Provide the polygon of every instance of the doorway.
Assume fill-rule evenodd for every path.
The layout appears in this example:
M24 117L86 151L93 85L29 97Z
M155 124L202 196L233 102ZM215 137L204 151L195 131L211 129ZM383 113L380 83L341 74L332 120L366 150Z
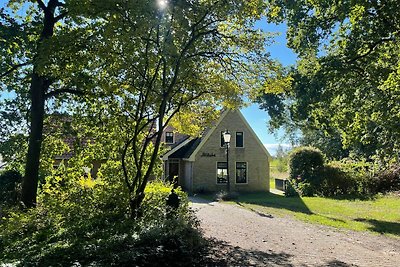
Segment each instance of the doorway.
M169 160L168 167L168 175L167 180L172 183L177 184L178 184L179 172L179 160Z

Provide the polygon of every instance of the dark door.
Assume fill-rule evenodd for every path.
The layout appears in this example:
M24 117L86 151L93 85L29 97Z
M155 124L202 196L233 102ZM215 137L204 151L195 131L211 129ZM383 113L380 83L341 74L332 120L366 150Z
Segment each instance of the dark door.
M168 180L169 182L178 183L179 169L179 162L169 162L169 169Z

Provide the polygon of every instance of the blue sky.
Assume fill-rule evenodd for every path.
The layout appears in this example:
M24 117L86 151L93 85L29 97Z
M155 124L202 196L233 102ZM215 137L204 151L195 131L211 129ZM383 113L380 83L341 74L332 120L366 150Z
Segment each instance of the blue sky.
M254 130L262 142L273 155L278 144L283 144L285 147L286 140L281 140L284 132L280 131L272 134L268 132L267 128L268 114L264 111L259 109L257 104L252 104L245 108L241 109L241 112ZM269 23L264 19L257 22L256 27L266 31L279 33L279 35L274 38L274 43L266 48L271 55L272 58L280 61L282 65L286 66L294 64L297 57L286 45L286 24L281 24L277 25ZM0 8L5 6L6 0L0 0Z
M278 144L282 144L283 148L288 147L287 140L281 140L283 137L283 131L279 131L272 134L268 132L267 123L269 119L267 112L260 110L256 104L252 104L248 107L241 109L242 113L261 141L273 156L275 154ZM274 43L270 46L266 47L267 51L270 53L272 58L279 61L283 66L287 66L295 64L297 57L295 53L287 47L286 32L287 28L285 24L281 24L277 25L268 23L265 19L258 22L256 26L266 31L275 32L280 34L274 38Z

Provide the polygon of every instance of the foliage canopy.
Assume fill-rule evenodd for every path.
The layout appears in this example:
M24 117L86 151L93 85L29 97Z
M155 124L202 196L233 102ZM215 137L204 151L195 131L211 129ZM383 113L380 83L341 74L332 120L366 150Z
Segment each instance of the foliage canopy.
M400 47L399 40L400 27L398 1L269 1L268 11L270 22L288 22L288 46L299 54L297 65L286 74L293 79L291 85L277 95L267 91L259 100L264 103L273 118L272 127L284 125L289 129L300 128L306 138L314 140L321 144L329 142L339 150L331 154L331 158L341 158L353 154L368 158L374 157L385 162L398 160L400 137L399 125L400 107L400 66L399 55ZM329 147L320 146L329 155Z

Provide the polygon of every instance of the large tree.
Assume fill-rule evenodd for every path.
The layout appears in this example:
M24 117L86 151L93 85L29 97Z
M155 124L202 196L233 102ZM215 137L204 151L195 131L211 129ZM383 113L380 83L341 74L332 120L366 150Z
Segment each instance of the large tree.
M197 125L205 122L218 112L218 107L236 107L241 104L243 96L251 90L260 88L261 83L273 70L274 63L270 61L265 50L267 34L253 28L255 21L261 17L264 7L261 1L225 1L144 1L140 4L129 1L119 1L114 5L110 5L104 15L104 32L112 33L100 49L99 54L108 53L108 58L97 58L97 66L93 71L101 72L100 86L110 93L98 102L106 112L102 111L103 116L112 116L118 118L116 122L123 145L121 149L121 159L125 182L129 190L132 215L136 216L144 196L144 189L158 161L162 133L167 124L178 121L182 130L182 125ZM200 127L189 127L188 132L196 132Z
M0 86L4 104L1 111L2 121L2 147L16 141L15 135L29 133L26 157L25 170L22 188L22 200L27 207L35 206L36 200L43 135L43 125L46 112L58 106L66 94L82 95L91 88L89 76L84 70L89 62L88 48L95 42L86 27L95 21L85 21L79 17L79 11L85 9L78 4L82 1L62 1L54 0L20 1L10 0L0 11L0 40L1 44L0 53Z
M130 192L132 214L135 215L143 198L144 189L156 166L163 128L175 118L181 125L191 125L186 130L192 133L199 130L198 124L207 122L222 107L237 107L246 93L260 86L260 82L274 71L273 64L265 50L267 34L253 28L255 21L260 19L265 8L262 1L223 0L219 1L143 1L111 0L106 2L92 1L49 1L45 3L36 1L19 11L27 14L21 19L2 11L5 25L1 31L12 34L4 39L24 37L18 46L13 48L10 41L2 51L3 60L2 90L10 89L16 94L15 103L19 105L29 98L31 103L29 125L30 140L23 188L24 202L28 207L35 203L42 136L43 120L46 111L61 105L64 112L67 107L62 105L66 93L91 95L88 102L78 98L70 110L84 118L100 118L103 123L94 125L104 129L92 138L97 140L103 136L114 137L109 143L119 148L125 183ZM2 115L20 117L23 113L14 112L28 107L24 105ZM44 29L50 29L48 34L43 36ZM8 31L13 27L17 27L18 31ZM45 101L55 97L53 101Z
M343 148L365 157L378 157L384 161L397 159L400 147L400 104L400 85L399 81L400 60L399 55L400 15L397 1L269 1L268 14L271 21L278 22L286 21L288 28L288 46L298 53L299 59L296 67L292 69L288 75L292 80L292 85L277 93L266 90L263 102L274 103L281 111L270 109L277 114L275 124L296 126L315 136L325 136L330 140L339 140Z

